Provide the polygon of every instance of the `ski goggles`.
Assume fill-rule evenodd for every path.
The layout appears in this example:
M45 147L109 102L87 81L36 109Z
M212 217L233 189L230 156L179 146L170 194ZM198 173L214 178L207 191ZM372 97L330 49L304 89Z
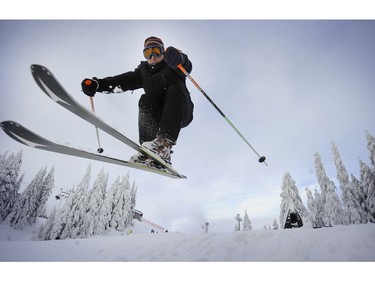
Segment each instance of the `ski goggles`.
M149 47L144 49L143 52L144 57L148 60L149 59L153 56L154 54L155 58L160 58L164 53L163 49L160 47L157 46L153 47Z

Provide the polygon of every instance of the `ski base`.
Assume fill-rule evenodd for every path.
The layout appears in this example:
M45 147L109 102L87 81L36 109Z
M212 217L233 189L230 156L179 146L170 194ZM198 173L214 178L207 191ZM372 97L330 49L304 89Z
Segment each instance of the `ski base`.
M178 173L173 173L168 170L163 170L127 161L102 155L91 153L86 151L73 148L68 146L57 144L42 137L16 122L12 121L2 121L0 125L4 132L12 138L17 141L24 145L38 149L82 158L99 161L112 164L119 165L127 167L154 173L172 178L179 179L186 179L186 176L182 175Z

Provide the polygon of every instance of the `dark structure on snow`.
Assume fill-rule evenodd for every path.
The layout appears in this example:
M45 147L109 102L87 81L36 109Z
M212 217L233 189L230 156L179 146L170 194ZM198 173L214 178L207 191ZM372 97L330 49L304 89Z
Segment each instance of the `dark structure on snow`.
M289 206L289 209L285 220L284 229L291 228L298 228L303 226L303 222L301 217L294 205L292 201Z

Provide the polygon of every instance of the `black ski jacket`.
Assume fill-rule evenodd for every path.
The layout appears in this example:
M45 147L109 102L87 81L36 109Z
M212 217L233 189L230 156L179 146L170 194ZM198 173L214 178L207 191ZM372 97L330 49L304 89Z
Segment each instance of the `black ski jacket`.
M134 71L130 71L116 76L108 77L101 79L96 79L99 84L98 92L108 91L111 92L116 86L121 88L124 92L128 90L133 90L143 88L146 94L153 95L156 97L162 98L170 86L177 84L183 92L189 93L186 87L186 76L178 69L173 69L163 60L155 65L149 65L146 61L142 61L138 67ZM187 55L182 53L183 59L183 67L190 73L192 70L192 65Z

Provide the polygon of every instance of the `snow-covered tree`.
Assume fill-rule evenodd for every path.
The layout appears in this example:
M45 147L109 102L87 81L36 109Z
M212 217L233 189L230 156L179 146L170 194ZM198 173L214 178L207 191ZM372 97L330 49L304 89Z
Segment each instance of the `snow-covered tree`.
M315 199L311 191L306 187L307 198L307 205L310 212L309 213L309 220L310 220L313 227L322 227L324 226L323 219L324 213L324 209L321 203L321 198L316 189L315 190L315 195L316 193Z
M372 165L375 166L375 137L373 137L366 129L367 146L369 153L369 157Z
M130 190L129 173L127 176L123 176L116 193L114 199L114 208L112 212L112 216L110 222L110 226L115 229L120 231L124 231L127 227L129 223L128 220L129 213L132 213L131 206L131 199L129 191Z
M75 238L79 236L80 232L80 228L83 222L82 219L83 219L86 208L87 193L89 186L91 175L91 165L89 165L80 183L77 187L73 187L68 195L62 208L58 210L54 226L51 230L51 233L48 237L48 239L58 239Z
M276 217L273 222L272 230L273 229L274 230L278 230L279 228L279 226L277 222Z
M17 229L21 229L31 224L35 223L37 217L44 208L53 187L54 168L50 172L46 177L47 169L45 166L37 174L31 182L18 198L11 212L6 219L7 223Z
M19 177L20 172L22 163L22 155L23 153L21 149L16 155L12 154L9 157L7 152L4 155L0 155L0 223L8 216L17 200L18 199L20 186L23 179L23 175Z
M124 231L132 223L133 217L132 207L134 210L136 194L136 186L134 182L132 186L129 181L129 175L117 178L107 193L108 175L102 169L94 183L93 187L89 190L89 185L91 174L91 165L89 165L86 172L79 185L71 189L61 209L56 210L42 227L39 233L39 239L46 240L55 239L78 238L84 238L89 236L103 233L111 228L121 231Z
M243 231L251 231L252 229L251 222L249 217L247 213L247 210L245 210L244 218L243 223Z
M94 234L101 234L110 229L110 223L112 216L113 210L115 206L114 202L115 198L115 194L116 195L119 188L121 179L119 175L116 180L112 184L108 191L107 192L104 199L103 204L100 209L98 215L98 221L94 228Z
M320 187L322 192L321 193L322 200L325 212L325 226L331 226L332 223L336 224L345 224L345 217L341 202L336 192L336 187L333 181L329 179L326 173L321 160L319 153L314 153L314 161L316 174L318 181Z
M337 146L332 142L332 150L334 158L334 162L337 170L337 178L341 188L342 192L342 199L344 210L345 216L349 224L362 223L367 223L365 212L362 207L359 201L358 194L352 183L349 179L349 176L343 163L340 156Z
M328 190L326 198L325 210L327 215L329 219L329 225L331 225L332 221L335 225L339 225L346 224L347 220L345 216L344 210L342 206L342 204L336 192L336 187L333 181L328 182Z
M367 146L369 153L369 157L372 165L372 169L364 169L363 176L363 180L361 180L361 181L363 185L367 190L367 204L371 217L371 221L374 222L375 220L375 137L373 137L367 130L366 132L367 142ZM362 166L364 165L361 165L361 172L362 170ZM362 171L361 174L362 176Z
M51 194L54 187L54 180L55 168L53 167L48 173L44 179L43 178L42 184L38 190L38 192L36 198L36 203L37 209L36 207L35 211L30 217L29 223L35 223L37 217L40 216L45 216L46 214L46 204Z
M323 205L324 206L326 202L326 198L328 190L328 183L327 183L329 180L327 176L321 160L321 158L318 152L317 151L314 155L314 159L315 171L321 191L320 195L321 197L321 201Z
M73 238L80 237L82 228L84 223L84 219L86 214L87 209L86 209L88 197L88 191L90 186L91 174L92 168L90 163L87 169L85 174L80 183L77 187L74 194L75 200L75 207L69 214L67 223L69 227L65 227L61 235L61 239L69 238Z
M308 212L306 208L303 204L302 200L299 194L298 189L296 186L296 183L288 172L283 176L283 180L282 184L281 189L282 190L280 195L282 199L281 198L280 213L280 219L279 217L281 227L283 228L285 224L291 204L295 205L295 210L296 210L302 218L307 218Z
M366 195L367 199L367 203L368 211L371 217L371 221L375 223L375 169L370 169L370 167L366 164L361 161L360 164L361 165L360 170L360 180Z
M363 186L360 180L358 180L352 173L351 177L351 181L358 195L358 199L359 203L360 204L363 211L364 211L365 219L364 223L369 222L375 222L372 217L369 211L367 199L367 195L364 190Z
M316 187L314 190L314 202L316 206L316 219L317 225L315 226L321 227L319 226L324 226L325 212L324 204L323 203L323 199L321 195L318 191Z
M95 225L100 224L98 215L102 206L104 202L108 180L108 174L105 173L103 168L98 175L98 176L94 183L92 188L89 192L87 200L86 213L84 214L83 223L80 232L80 237L88 237L94 234Z
M40 227L38 234L38 239L41 240L48 240L56 238L51 238L51 234L53 230L54 226L56 222L57 209L54 207L46 222Z
M130 204L130 212L128 212L126 219L126 225L133 226L133 214L136 202L137 187L134 181L133 181L132 185L131 185L129 190Z

